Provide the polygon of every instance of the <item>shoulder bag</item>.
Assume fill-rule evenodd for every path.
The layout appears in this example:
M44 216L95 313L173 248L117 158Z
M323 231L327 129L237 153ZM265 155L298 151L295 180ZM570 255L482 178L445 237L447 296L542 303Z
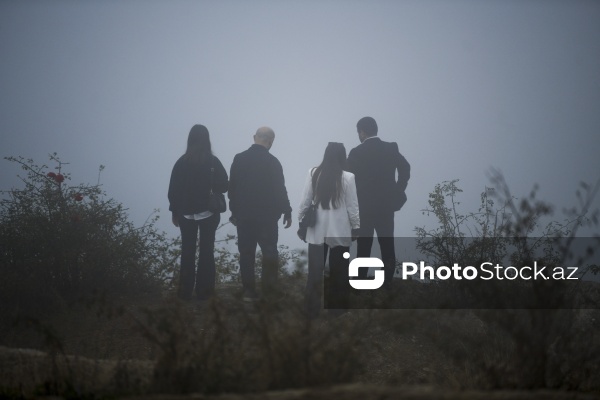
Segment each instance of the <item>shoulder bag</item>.
M313 227L316 225L317 217L317 204L315 204L315 197L314 192L315 188L313 186L313 197L309 206L305 212L304 216L299 225L304 228Z
M210 189L208 205L208 210L213 213L222 213L226 211L226 204L224 196L222 193L213 193L213 182L214 168L211 161L210 185Z

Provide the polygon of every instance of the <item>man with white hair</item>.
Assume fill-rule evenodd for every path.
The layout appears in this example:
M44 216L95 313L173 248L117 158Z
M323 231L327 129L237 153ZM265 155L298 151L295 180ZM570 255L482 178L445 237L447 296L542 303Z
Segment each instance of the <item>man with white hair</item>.
M238 248L240 255L240 270L244 292L244 300L252 300L257 298L255 283L255 260L257 243L260 247L262 252L262 273L261 277L263 292L272 292L276 284L279 266L279 256L277 248L278 236L278 222L282 215L285 228L289 228L292 222L291 217L292 211L286 190L282 167L278 159L269 152L275 138L273 130L268 127L260 127L254 136L254 144L247 150L236 155L231 166L228 197L230 210L232 214L230 221L237 227L238 239Z

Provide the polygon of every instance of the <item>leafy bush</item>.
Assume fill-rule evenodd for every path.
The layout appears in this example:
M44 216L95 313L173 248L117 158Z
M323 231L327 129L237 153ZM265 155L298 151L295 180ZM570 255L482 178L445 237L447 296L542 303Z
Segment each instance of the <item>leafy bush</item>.
M172 241L156 230L155 223L158 217L152 217L139 228L129 221L124 206L113 199L107 198L99 183L100 173L104 167L100 165L98 183L94 185L86 184L72 185L70 175L65 169L67 163L61 161L56 154L51 154L49 160L57 165L53 171L47 165L37 166L33 160L20 157L7 157L8 161L19 164L26 173L21 179L25 187L4 192L0 204L0 274L3 278L0 284L0 296L4 303L27 308L55 304L57 300L67 300L95 292L103 292L135 294L145 291L158 289L169 280L178 255Z

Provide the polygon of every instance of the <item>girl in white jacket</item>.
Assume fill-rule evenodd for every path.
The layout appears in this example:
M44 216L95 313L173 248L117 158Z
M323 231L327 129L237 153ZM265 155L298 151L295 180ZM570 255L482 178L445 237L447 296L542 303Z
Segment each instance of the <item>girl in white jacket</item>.
M325 262L329 254L330 280L330 291L326 291L326 306L331 305L336 306L331 308L342 308L347 298L349 259L344 257L344 253L349 252L350 245L357 236L357 231L360 226L359 211L354 175L344 170L346 166L346 150L342 143L328 143L322 163L318 167L310 169L304 188L298 216L301 228L297 231L300 238L309 243L308 256L308 277L306 291L306 310L309 317L317 317L321 308L321 292ZM313 201L316 206L316 223L309 228L302 223L307 211Z

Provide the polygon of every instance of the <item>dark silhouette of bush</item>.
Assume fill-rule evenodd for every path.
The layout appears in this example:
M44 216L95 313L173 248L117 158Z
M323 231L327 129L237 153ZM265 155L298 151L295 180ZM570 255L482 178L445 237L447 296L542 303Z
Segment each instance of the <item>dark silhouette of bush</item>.
M21 178L24 187L4 191L0 205L0 299L4 305L24 310L40 309L94 293L114 293L134 295L143 292L158 290L170 279L177 255L172 241L154 227L158 216L150 217L143 226L137 227L129 220L124 205L106 196L99 182L103 165L99 169L98 183L94 185L86 184L72 185L69 173L65 171L67 163L61 161L56 154L51 154L50 161L56 164L55 170L50 170L46 165L38 166L33 160L20 157L7 157L8 161L19 164L26 173Z

